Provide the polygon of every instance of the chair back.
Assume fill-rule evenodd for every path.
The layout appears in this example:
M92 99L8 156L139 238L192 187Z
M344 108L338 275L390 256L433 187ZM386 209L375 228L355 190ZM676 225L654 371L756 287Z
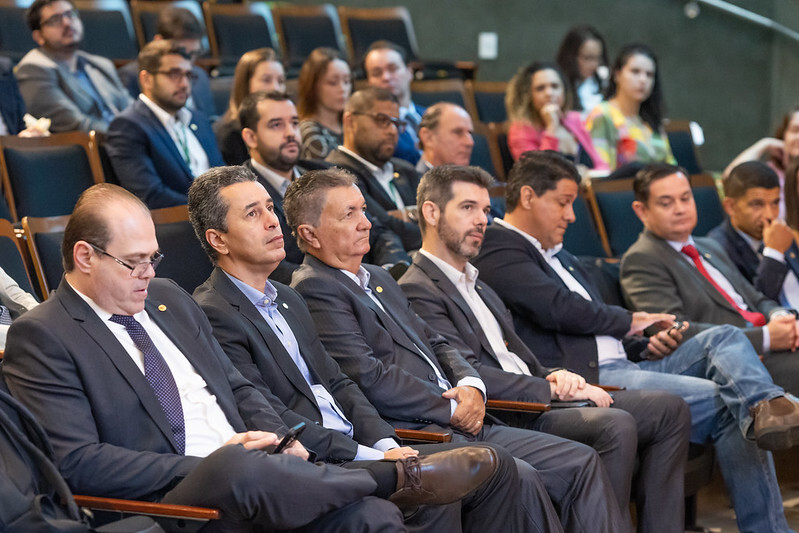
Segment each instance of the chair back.
M21 289L30 294L35 294L29 272L27 266L27 252L15 230L9 221L5 220L0 220L0 267L19 285Z
M476 116L471 99L467 97L467 93L463 80L459 79L443 79L439 80L428 80L412 81L411 86L412 99L415 103L421 106L428 107L439 102L449 102L463 107L472 117Z
M473 101L473 105L477 115L472 119L485 123L504 123L507 119L507 113L505 105L505 94L507 86L507 82L503 81L499 82L478 82L471 80L467 80L466 85L467 93Z
M140 48L144 47L148 42L152 41L157 32L157 24L159 13L164 9L168 7L178 7L187 9L196 17L201 26L205 26L202 8L197 0L131 0L130 5L131 13L136 37ZM208 50L209 46L207 37L203 37L203 47Z
M408 62L419 59L417 41L410 14L406 7L359 8L340 6L338 12L342 27L353 63L362 63L366 51L373 42L380 40L387 40L406 49Z
M682 167L690 174L699 174L703 172L696 149L690 127L690 121L684 120L671 120L664 126L672 152L678 164Z
M284 51L284 60L288 71L298 72L304 62L313 50L319 47L328 47L339 51L346 61L349 57L336 8L330 4L324 4L312 6L284 5L275 6L272 10L281 44Z
M690 180L697 211L697 225L693 234L699 236L704 236L711 230L723 222L725 213L720 199L716 182L711 174L704 173L690 176Z
M183 205L167 208L152 210L151 214L155 225L156 236L161 251L165 256L157 271L158 277L172 279L182 288L191 294L197 286L205 282L212 270L213 266L197 238L189 221L187 206Z
M230 103L230 97L232 90L234 80L234 76L221 76L210 78L210 85L215 111L218 116L223 116L228 110Z
M598 229L586 199L586 188L584 184L580 187L578 195L573 205L575 220L568 226L563 239L564 248L576 256L585 256L605 258L610 255L606 241Z
M39 287L39 294L42 300L48 299L49 292L57 287L64 272L61 254L64 230L71 215L64 215L56 217L25 217L22 221L23 230L27 243Z
M37 46L27 25L26 18L27 7L31 4L33 0L0 0L0 54L10 57L16 63L29 51Z
M100 55L120 63L130 60L136 59L139 51L128 2L124 0L74 0L75 7L79 10L84 29L84 38L80 48L89 53Z
M281 52L271 11L266 3L222 4L203 2L203 8L212 56L219 60L221 68L227 72L233 69L242 55L251 50L264 47L272 48L280 58Z
M4 191L12 218L15 222L25 216L45 217L70 214L80 194L93 184L103 182L104 177L94 132L70 132L35 138L22 138L14 136L0 137L0 174L2 178Z
M613 257L621 257L624 253L635 241L644 227L631 207L634 198L632 177L622 179L594 179L586 182L586 189L587 197L596 221L602 225L606 232L608 244Z

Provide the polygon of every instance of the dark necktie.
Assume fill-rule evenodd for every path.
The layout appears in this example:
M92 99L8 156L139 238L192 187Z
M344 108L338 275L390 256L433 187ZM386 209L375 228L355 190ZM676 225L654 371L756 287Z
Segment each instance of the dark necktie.
M707 271L702 263L699 252L694 245L684 245L681 251L692 259L697 268L700 272L707 280L744 319L755 326L764 326L766 322L765 316L760 313L746 310L738 306L729 294L728 294L721 288Z
M131 316L113 314L110 319L111 321L124 326L136 346L144 355L145 376L161 405L170 424L177 448L181 454L185 454L185 424L179 392L171 371L150 337L138 321Z

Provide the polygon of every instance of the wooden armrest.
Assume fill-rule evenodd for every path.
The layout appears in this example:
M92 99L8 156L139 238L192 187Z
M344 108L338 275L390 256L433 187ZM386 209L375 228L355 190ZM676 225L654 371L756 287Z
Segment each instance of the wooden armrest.
M95 510L114 511L153 516L176 517L192 520L214 520L220 518L220 511L216 509L188 506L119 499L100 497L75 495L74 499L78 506Z
M521 412L545 412L550 410L550 405L542 403L515 401L495 400L488 399L486 403L486 408L494 410Z
M596 384L594 385L608 392L621 391L626 390L626 387L622 387L607 385L602 385Z
M444 443L451 442L452 436L452 432L436 432L420 430L404 429L396 429L395 432L400 439L422 442Z

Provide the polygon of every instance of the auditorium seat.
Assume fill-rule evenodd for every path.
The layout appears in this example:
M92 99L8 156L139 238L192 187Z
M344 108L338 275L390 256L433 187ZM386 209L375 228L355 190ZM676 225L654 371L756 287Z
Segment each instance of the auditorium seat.
M284 63L289 77L294 77L299 71L306 59L315 48L326 47L339 51L345 59L349 57L336 8L329 4L298 6L300 5L280 4L272 8L273 14L281 45L284 52Z
M219 59L220 71L225 74L232 74L238 61L243 54L251 50L264 47L272 48L280 58L281 52L271 11L265 3L223 4L204 2L203 6L211 53L213 57Z
M46 301L51 290L56 289L63 274L63 267L61 257L61 249L64 230L71 215L64 215L57 217L25 217L22 221L23 230L38 283L39 288L38 292L41 299Z
M137 57L139 49L134 30L129 5L126 0L74 0L75 6L78 10L84 27L84 38L81 44L81 50L111 59L119 66Z

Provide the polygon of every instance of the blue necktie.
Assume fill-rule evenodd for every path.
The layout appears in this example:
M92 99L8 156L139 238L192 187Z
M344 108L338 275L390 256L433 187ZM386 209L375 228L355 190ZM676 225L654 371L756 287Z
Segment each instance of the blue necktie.
M110 319L112 322L123 325L136 346L144 355L145 377L155 393L170 424L177 448L181 454L185 454L185 424L179 392L171 371L150 337L138 321L131 316L113 314Z

